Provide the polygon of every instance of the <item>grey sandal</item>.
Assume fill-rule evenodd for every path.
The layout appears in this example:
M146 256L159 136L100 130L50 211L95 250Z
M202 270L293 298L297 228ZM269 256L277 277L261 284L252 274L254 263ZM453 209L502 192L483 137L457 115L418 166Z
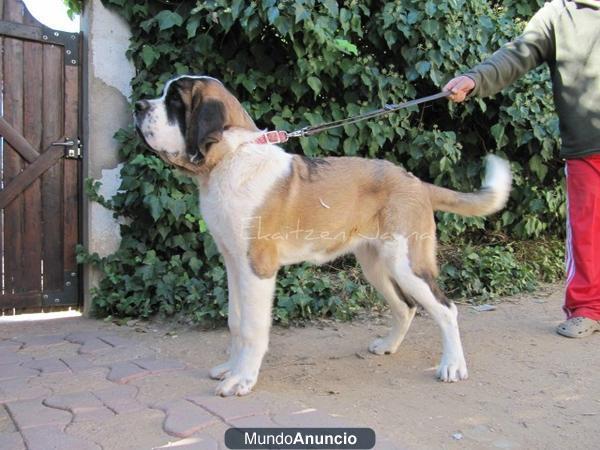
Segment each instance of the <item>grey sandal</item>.
M565 321L558 326L556 330L560 335L572 338L581 338L589 336L595 332L600 330L600 321L593 320L585 317L575 317Z

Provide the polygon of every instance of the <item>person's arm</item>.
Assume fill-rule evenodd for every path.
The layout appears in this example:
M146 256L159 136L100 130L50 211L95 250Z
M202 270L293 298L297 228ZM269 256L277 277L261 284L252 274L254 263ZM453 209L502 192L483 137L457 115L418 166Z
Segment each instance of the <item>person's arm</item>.
M482 97L490 96L495 94L530 70L553 58L555 47L552 30L552 20L559 12L559 2L546 3L547 4L536 13L527 25L523 33L513 41L507 43L486 60L464 74L453 79L444 86L443 90L453 92L448 98L456 102L463 101L467 95L476 95Z

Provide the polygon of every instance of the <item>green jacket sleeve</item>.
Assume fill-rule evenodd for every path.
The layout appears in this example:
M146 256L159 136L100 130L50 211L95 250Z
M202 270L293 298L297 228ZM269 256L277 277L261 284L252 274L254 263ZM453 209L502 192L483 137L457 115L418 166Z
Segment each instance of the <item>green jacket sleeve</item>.
M516 80L530 70L553 58L555 48L552 30L552 20L559 12L554 2L544 5L532 18L521 35L513 41L507 43L486 60L464 74L475 81L475 87L470 94L472 96L487 97L495 94Z

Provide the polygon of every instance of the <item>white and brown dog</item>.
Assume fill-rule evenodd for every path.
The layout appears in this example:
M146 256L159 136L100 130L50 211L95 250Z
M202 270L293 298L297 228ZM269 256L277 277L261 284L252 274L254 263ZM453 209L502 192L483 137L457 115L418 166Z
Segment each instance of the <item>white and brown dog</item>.
M168 81L160 98L136 102L135 124L148 145L166 161L186 171L196 179L199 188L201 213L226 263L229 295L229 325L231 340L229 361L210 370L211 377L222 380L215 392L223 396L248 394L256 383L262 360L268 346L276 274L281 266L309 261L319 264L353 252L367 279L389 303L393 317L392 328L387 336L373 341L368 349L378 355L396 353L413 319L418 304L422 305L441 327L444 352L436 375L442 380L451 382L467 378L467 369L458 328L456 306L445 297L434 282L437 275L434 211L446 211L468 216L492 214L504 207L510 191L511 177L508 162L493 156L488 156L484 186L476 193L460 193L426 183L388 161L346 157L315 159L289 154L276 145L255 143L262 134L236 98L217 79L201 76L184 76Z

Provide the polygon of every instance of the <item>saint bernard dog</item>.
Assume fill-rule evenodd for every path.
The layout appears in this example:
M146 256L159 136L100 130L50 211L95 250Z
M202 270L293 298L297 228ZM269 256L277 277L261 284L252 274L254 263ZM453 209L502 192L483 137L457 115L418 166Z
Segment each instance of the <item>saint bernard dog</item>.
M476 193L460 193L424 182L390 161L347 157L308 158L287 153L276 145L255 142L263 134L239 102L219 80L205 76L182 76L168 81L160 98L138 101L135 105L135 125L147 145L166 162L185 171L198 182L201 213L223 257L226 266L229 292L228 319L231 339L229 360L211 369L210 376L221 381L215 391L219 396L247 395L256 383L262 361L268 347L276 275L280 267L305 261L320 264L353 252L362 268L365 277L386 300L390 307L393 319L389 334L372 342L368 349L376 355L393 354L402 342L420 304L441 327L443 352L437 373L439 380L450 382L466 379L468 375L457 320L457 307L437 288L436 233L433 211L445 211L467 216L488 216L504 207L512 185L509 164L496 156L487 156L484 184Z

